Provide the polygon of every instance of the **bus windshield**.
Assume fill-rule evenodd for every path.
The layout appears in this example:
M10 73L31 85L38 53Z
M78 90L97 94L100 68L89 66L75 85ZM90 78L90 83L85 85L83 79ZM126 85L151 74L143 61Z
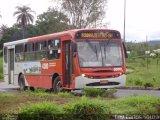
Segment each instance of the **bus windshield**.
M118 41L105 40L101 41L97 40L98 41L84 40L86 41L78 42L77 43L77 48L79 61L80 67L103 67L118 66L122 66L122 56L121 43Z

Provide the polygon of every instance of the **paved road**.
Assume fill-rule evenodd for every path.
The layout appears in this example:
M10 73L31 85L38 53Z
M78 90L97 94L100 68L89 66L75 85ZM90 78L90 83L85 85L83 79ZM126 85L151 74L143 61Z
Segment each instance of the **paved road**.
M136 90L122 89L118 89L117 93L115 95L116 97L121 98L133 95L145 95L158 96L160 97L160 90Z
M0 93L5 93L12 92L16 92L17 91L19 87L17 86L12 85L5 82L0 82Z
M115 95L116 97L121 98L133 95L146 95L159 96L160 98L160 90L136 90L122 89L118 89L116 94ZM8 85L8 84L4 82L0 82L0 93L16 92L18 91L18 86L10 85ZM75 91L73 92L80 93L81 93L80 89L79 91Z

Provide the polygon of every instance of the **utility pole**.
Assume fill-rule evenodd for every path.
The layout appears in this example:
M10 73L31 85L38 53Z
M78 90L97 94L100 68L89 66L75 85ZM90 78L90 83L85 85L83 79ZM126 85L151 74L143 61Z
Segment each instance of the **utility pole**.
M147 67L147 72L148 70L148 62L149 64L148 56L149 52L148 47L148 36L146 34L146 42L147 52L146 53L147 57L146 55Z
M126 22L126 0L124 0L124 27L123 25L124 29L123 27L124 32L123 30L123 35L124 43L126 41L125 38L125 34L126 30L125 32Z

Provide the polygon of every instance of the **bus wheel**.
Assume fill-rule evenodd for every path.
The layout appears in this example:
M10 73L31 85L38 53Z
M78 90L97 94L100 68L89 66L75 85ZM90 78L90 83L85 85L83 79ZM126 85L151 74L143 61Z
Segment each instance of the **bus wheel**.
M19 82L20 91L24 91L25 90L25 86L24 77L23 75L20 75Z
M55 78L53 85L53 89L55 93L61 92L62 90L62 85L60 77L59 76Z

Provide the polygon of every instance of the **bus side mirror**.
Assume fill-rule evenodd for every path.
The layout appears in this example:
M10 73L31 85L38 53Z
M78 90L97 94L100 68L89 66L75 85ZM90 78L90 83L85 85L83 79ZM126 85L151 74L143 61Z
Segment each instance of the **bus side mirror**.
M128 58L127 51L124 43L123 41L123 46L124 50L125 58Z
M77 44L76 43L72 43L72 48L73 52L77 52Z
M72 42L72 53L73 57L76 57L77 48L77 44Z

